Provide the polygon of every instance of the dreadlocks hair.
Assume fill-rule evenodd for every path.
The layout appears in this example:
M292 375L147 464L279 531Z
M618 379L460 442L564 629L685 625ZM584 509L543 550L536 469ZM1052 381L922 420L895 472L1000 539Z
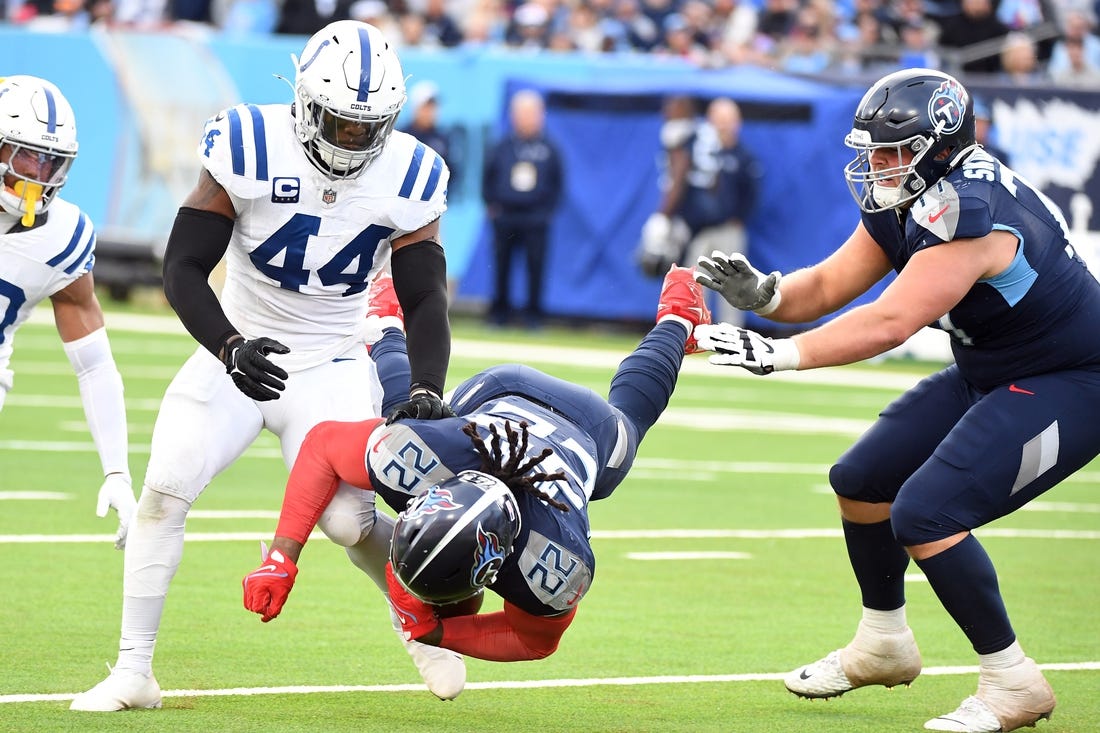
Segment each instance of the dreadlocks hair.
M523 465L519 465L526 454L528 446L528 423L524 421L519 422L519 431L514 430L510 421L504 421L504 432L508 442L508 455L505 461L502 449L502 438L496 424L489 424L491 439L488 448L485 441L478 433L476 423L472 422L465 425L462 430L471 440L482 461L480 471L501 480L512 492L522 491L533 495L561 511L568 512L571 508L565 503L557 500L535 487L536 483L563 480L567 477L560 471L550 474L543 472L524 475L553 453L552 449L547 448Z

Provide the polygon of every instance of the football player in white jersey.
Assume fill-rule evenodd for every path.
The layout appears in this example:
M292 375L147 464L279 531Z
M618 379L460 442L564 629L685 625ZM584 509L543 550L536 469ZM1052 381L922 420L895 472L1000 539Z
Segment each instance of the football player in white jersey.
M98 495L97 514L105 517L109 506L116 510L119 520L115 546L122 550L135 504L128 464L128 440L122 381L113 357L93 282L95 234L90 218L75 205L58 197L78 150L74 113L69 103L54 84L36 77L20 75L0 79L0 174L3 180L0 190L0 410L14 381L10 367L15 332L42 300L50 298L56 326L77 377L85 415L97 449L105 477Z
M365 347L381 335L367 315L369 285L388 263L407 324L412 372L411 398L388 417L438 418L452 414L441 398L450 352L445 256L439 241L439 219L446 207L447 169L439 154L393 127L407 96L399 58L376 27L354 21L338 21L311 36L296 64L294 105L237 105L208 120L197 150L203 168L199 182L182 205L167 243L164 271L166 297L200 346L168 387L154 429L149 464L126 551L121 641L117 664L106 680L74 699L71 709L97 711L161 707L161 691L152 671L152 657L167 590L182 556L186 513L210 481L238 458L265 427L279 437L285 463L290 468L309 429L323 420L351 421L380 416L382 389ZM385 566L394 520L376 511L374 494L343 485L317 524L385 593ZM465 683L465 665L460 655L417 644L405 643L429 689L443 700L459 695ZM228 271L220 302L208 284L208 275L224 255Z

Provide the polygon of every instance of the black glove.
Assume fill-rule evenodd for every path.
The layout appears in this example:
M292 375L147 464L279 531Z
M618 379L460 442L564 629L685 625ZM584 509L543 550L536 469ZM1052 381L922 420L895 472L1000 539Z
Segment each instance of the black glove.
M392 410L386 421L387 426L402 419L434 420L456 416L453 410L444 402L440 396L427 389L419 388L413 390L408 401L400 404Z
M270 338L263 337L251 340L239 340L224 347L223 363L238 389L247 396L256 401L265 401L278 399L281 391L285 389L284 380L289 377L286 371L265 358L268 353L285 354L290 352L288 347Z

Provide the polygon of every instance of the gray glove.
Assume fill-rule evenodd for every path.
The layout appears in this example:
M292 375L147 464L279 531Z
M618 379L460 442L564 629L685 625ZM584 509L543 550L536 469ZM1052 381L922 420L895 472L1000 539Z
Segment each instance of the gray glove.
M717 292L731 305L739 310L753 311L760 315L766 315L774 311L780 303L779 285L782 275L777 271L765 275L751 265L745 257L739 253L726 254L715 250L710 257L700 255L695 278L701 285Z

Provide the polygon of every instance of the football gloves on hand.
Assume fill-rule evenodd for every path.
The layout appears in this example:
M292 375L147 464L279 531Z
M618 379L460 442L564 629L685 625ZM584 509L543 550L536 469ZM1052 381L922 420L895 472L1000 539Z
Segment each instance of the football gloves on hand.
M132 489L131 476L121 473L113 473L106 476L98 494L96 512L97 516L106 517L109 508L114 508L118 516L119 524L114 547L119 550L124 549L129 526L136 509L136 502Z
M752 311L760 315L766 315L774 311L780 303L779 285L782 275L777 271L765 275L750 264L746 258L740 253L725 254L715 250L710 257L702 256L698 257L696 280L704 286L721 294L726 301L739 310Z
M391 561L387 563L385 571L390 604L397 616L402 628L402 633L407 641L417 640L434 630L441 623L432 606L408 593L395 577Z
M453 410L444 402L440 396L425 388L417 388L412 390L409 400L396 406L389 415L386 421L386 426L403 419L434 420L450 417L455 417Z
M707 359L711 364L738 366L758 375L765 375L777 371L798 369L801 354L792 339L770 339L750 330L728 324L698 325L693 332L700 348L716 353Z
M261 620L265 623L277 617L281 611L293 587L298 570L294 562L278 550L273 550L269 553L262 551L262 565L250 573L242 581L244 607L262 616Z
M238 389L247 396L256 401L265 401L277 399L285 388L284 380L288 378L287 372L266 358L268 354L289 354L289 348L272 338L262 337L251 340L238 340L224 347L223 363Z

